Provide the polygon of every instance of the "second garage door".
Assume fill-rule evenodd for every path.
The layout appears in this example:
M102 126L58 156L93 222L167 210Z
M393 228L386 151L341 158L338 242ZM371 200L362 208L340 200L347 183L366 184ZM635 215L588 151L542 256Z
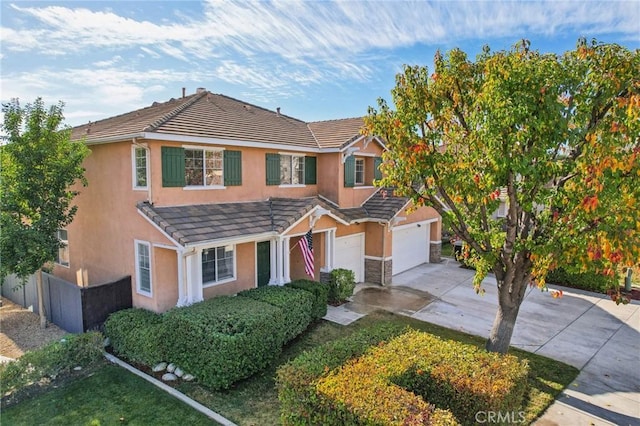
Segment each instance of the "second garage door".
M342 268L351 270L354 272L356 284L364 280L364 234L356 234L356 235L341 237L335 239L335 268Z
M397 227L392 230L392 274L394 275L429 261L429 240L430 238L429 223L421 222Z

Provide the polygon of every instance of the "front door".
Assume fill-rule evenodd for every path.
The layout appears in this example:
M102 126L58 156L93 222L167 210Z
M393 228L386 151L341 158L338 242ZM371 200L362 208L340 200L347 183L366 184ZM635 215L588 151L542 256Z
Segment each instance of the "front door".
M271 273L270 268L270 241L266 241L257 243L257 287L268 285L270 278Z

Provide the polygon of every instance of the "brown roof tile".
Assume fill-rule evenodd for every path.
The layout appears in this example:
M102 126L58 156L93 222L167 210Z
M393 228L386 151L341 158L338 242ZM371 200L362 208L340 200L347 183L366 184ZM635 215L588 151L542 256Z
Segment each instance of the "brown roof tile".
M363 118L360 117L356 118L351 118L335 120L321 121L308 123L309 128L315 137L318 144L321 148L342 148L360 137L360 130L364 124Z
M365 202L362 206L366 212L367 217L375 219L381 219L387 221L391 220L400 210L406 206L409 201L409 198L395 196L392 188L382 188Z

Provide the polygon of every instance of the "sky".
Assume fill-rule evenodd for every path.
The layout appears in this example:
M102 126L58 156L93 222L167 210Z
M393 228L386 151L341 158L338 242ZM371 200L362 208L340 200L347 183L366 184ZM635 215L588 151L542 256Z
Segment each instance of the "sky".
M17 97L23 105L41 96L47 105L63 101L66 124L73 126L106 118L181 96L183 86L190 95L199 87L272 110L281 107L282 113L308 122L362 116L381 97L390 101L396 74L402 71L403 64L432 66L435 52L460 47L473 59L488 44L493 51L510 49L520 39L529 39L532 49L559 54L574 48L579 37L640 49L640 0L626 1L364 1L168 1L1 1L0 6L1 23L0 38L0 98L3 103Z

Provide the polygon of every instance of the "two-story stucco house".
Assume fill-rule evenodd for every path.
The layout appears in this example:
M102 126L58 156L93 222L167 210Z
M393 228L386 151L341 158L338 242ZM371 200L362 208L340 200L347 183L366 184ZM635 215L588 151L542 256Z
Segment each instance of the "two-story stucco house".
M324 279L333 268L353 269L357 282L389 283L393 275L428 261L440 261L441 217L431 207L422 207L407 215L408 201L373 186L373 180L381 176L378 169L385 146L381 139L361 137L359 130L364 122L359 118L308 123L285 115L198 88L198 93L74 128L71 139L85 141L92 151L85 164L89 184L75 200L79 208L76 219L60 234L67 244L52 273L83 286L95 285L131 275L134 306L161 312L170 308L263 285L281 285L297 278L308 278L298 241L312 229L315 280Z

